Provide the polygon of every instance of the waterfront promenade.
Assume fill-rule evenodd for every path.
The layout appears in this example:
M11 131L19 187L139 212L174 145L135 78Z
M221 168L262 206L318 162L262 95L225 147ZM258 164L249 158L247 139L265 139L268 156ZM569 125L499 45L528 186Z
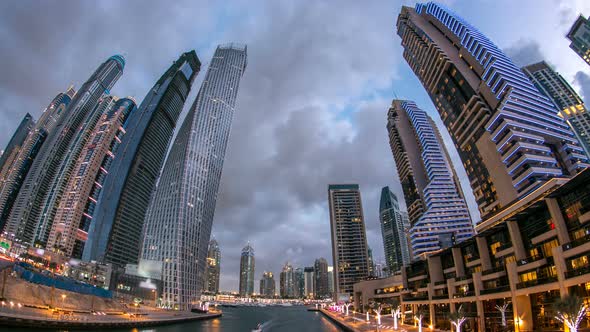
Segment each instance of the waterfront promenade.
M212 311L206 314L157 309L155 308L144 307L128 313L117 312L97 313L69 311L55 311L46 309L21 306L11 305L5 305L0 308L0 326L36 327L40 326L58 328L79 328L83 329L108 328L141 327L172 324L183 322L211 319L219 317L222 315L221 311Z
M393 329L394 323L393 318L389 316L381 316L381 325L378 325L374 316L370 316L370 321L366 322L366 315L350 311L348 316L342 313L334 312L324 309L320 309L319 311L346 331L353 332L385 331L406 332L417 332L419 328L412 325L407 325L401 324L401 320L398 320L398 330ZM441 332L441 330L423 327L423 332Z

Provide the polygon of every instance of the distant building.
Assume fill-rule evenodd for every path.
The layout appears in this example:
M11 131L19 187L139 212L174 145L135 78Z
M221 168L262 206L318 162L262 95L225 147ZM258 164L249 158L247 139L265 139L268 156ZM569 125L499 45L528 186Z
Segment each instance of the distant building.
M0 155L0 174L8 172L4 170L8 170L13 162L13 161L18 154L26 139L35 126L35 122L32 116L28 113L26 113L16 130L13 134L6 147L3 151L2 155ZM11 160L11 163L6 161Z
M339 184L328 186L329 206L330 215L333 261L336 267L335 274L335 291L338 297L339 293L343 297L352 295L353 288L353 284L368 277L369 275L369 260L364 218L362 206L360 190L358 184Z
M294 271L294 294L296 298L305 298L305 286L304 273L304 269L302 268L295 268Z
M586 156L590 156L590 115L582 99L563 77L552 69L545 61L529 65L523 68L524 72L540 91L544 93L555 105L559 112L558 114L566 121L573 131L585 152Z
M139 260L141 237L149 201L162 167L177 121L201 64L195 52L191 51L183 54L170 66L149 91L136 111L129 117L126 132L121 141L117 158L114 159L102 189L102 194L98 202L88 234L88 239L84 248L83 259L87 261L94 260L111 263L118 266L124 266L129 263L137 264ZM187 300L184 294L178 294L178 287L164 287L165 300L174 303ZM181 271L172 269L170 260L164 267L166 275ZM160 245L175 244L174 236L167 241L162 241ZM175 280L184 280L178 274ZM144 259L155 259L155 255Z
M330 282L328 272L328 264L325 258L319 258L315 260L314 267L314 298L319 299L328 298L332 296L333 289L331 292L330 289Z
M96 262L87 262L75 260L70 260L65 266L64 275L73 279L99 287L106 289L110 289L112 269L111 264L103 264Z
M221 255L218 243L214 238L209 243L207 259L205 273L205 284L204 291L215 294L219 293L220 271L220 263Z
M312 267L305 267L304 270L304 297L306 298L313 299L315 296L315 269L312 265Z
M368 256L369 276L374 276L374 265L373 252L371 247L368 247L367 253L368 251Z
M276 287L276 283L272 272L267 272L265 271L260 281L260 285L259 292L262 297L267 298L273 298L275 297Z
M283 268L280 274L280 294L281 298L295 298L296 296L294 271L292 266L288 261Z
M240 267L239 292L240 296L251 296L254 292L254 285L255 263L254 249L249 244L242 249Z
M327 274L328 278L328 286L330 297L333 296L333 295L335 291L334 279L334 275L333 266L328 266Z
M380 202L379 213L385 258L388 270L391 273L401 270L402 266L409 264L410 260L410 256L406 233L409 231L404 223L407 216L402 214L397 198L387 186L382 188ZM382 277L383 271L376 271L374 275L378 277Z
M576 52L586 63L590 65L590 21L581 14L574 23L570 29L566 36L571 42L569 47Z
M378 278L383 278L387 276L389 276L389 270L386 264L385 264L381 262L377 262L376 264L375 262L375 272L374 276Z
M453 237L457 243L466 240L474 234L468 207L461 194L459 182L453 171L449 157L434 123L430 117L412 101L400 100L393 100L392 105L388 113L388 122L387 126L390 138L390 143L398 173L401 181L411 225L409 232L413 258L439 250L449 245L446 240ZM391 262L393 269L399 268L399 263L403 263L403 255L402 261L397 263Z

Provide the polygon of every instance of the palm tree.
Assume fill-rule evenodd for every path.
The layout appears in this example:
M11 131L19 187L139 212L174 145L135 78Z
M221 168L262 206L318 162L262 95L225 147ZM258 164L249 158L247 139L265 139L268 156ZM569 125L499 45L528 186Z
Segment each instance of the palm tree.
M506 327L507 324L506 319L506 312L508 307L510 303L510 301L506 302L501 306L497 305L496 304L495 308L500 311L502 320L502 326L505 327Z
M418 307L418 309L415 314L414 318L418 323L418 332L422 332L422 321L424 317L424 312L422 308L420 307Z
M449 314L449 319L452 325L455 325L456 328L456 332L461 332L461 327L462 325L467 319L461 305L458 310L455 312Z
M556 312L555 318L559 321L563 323L569 328L571 332L577 332L578 327L580 323L584 317L586 312L588 308L584 302L580 297L574 295L572 296L569 295L564 298L554 303L553 307Z
M394 299L391 299L389 304L391 309L391 313L394 320L394 329L397 330L398 328L398 319L401 314L401 306L399 300L396 298L392 298Z

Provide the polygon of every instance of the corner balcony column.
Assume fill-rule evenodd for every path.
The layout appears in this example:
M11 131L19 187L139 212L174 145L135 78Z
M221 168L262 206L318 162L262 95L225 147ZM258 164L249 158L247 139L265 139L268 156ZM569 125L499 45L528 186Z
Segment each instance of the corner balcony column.
M479 299L480 293L483 288L482 272L475 272L472 276L473 280L474 290L476 297L476 302L477 316L476 321L477 319L478 332L485 332L485 313L484 308L483 301Z
M522 260L527 257L518 224L515 220L508 220L506 223L510 234L511 240L514 250L515 258L518 260Z
M555 265L560 294L560 296L563 300L568 294L568 291L565 285L565 278L566 280L565 274L567 270L567 266L563 257L563 249L561 245L556 247L552 248L552 253Z
M545 198L545 201L551 216L554 225L556 230L557 230L557 234L560 245L562 245L570 242L570 239L566 223L561 212L558 202L555 198Z
M484 237L476 236L476 242L481 262L483 272L492 268L492 266L488 248L487 239Z
M465 268L462 254L461 253L461 248L455 247L454 246L451 250L456 271L456 277L461 277L465 276Z

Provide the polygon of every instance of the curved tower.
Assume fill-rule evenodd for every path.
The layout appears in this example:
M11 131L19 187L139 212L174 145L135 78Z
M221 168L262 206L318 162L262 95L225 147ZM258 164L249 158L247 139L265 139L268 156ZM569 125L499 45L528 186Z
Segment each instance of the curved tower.
M50 229L52 218L47 218L48 203L61 194L63 189L56 185L65 181L69 177L73 163L77 158L84 143L84 138L95 122L97 118L95 110L101 98L107 94L123 73L124 61L121 56L113 56L105 61L80 88L57 123L54 131L50 134L38 153L37 157L22 186L10 214L6 229L10 233L14 233L16 237L27 243L39 242L39 245L44 245Z
M163 169L149 207L144 228L144 239L141 259L163 261L163 297L173 305L185 309L198 300L203 286L207 248L209 242L224 159L241 78L246 68L247 52L246 47L232 44L218 46L216 50L196 99L189 111L176 137Z
M401 145L409 158L395 158L397 171L411 168L415 172L412 178L423 179L420 183L416 181L410 185L411 190L404 188L404 193L411 193L406 199L408 205L413 204L413 199L419 199L424 209L420 215L414 215L411 221L410 236L413 257L415 257L444 248L473 236L473 228L467 206L459 190L459 185L453 173L449 159L443 147L434 123L431 118L412 101L394 100L388 114L390 131L390 139Z
M248 243L247 246L243 248L241 253L240 268L239 291L240 296L251 296L254 292L254 284L255 264L255 260L254 249Z
M139 107L127 118L126 133L121 140L117 155L105 180L88 233L88 239L85 245L83 255L83 260L95 260L121 266L138 262L142 230L146 211L178 119L191 88L192 83L200 69L200 62L195 52L191 51L181 55L160 78L148 93Z

